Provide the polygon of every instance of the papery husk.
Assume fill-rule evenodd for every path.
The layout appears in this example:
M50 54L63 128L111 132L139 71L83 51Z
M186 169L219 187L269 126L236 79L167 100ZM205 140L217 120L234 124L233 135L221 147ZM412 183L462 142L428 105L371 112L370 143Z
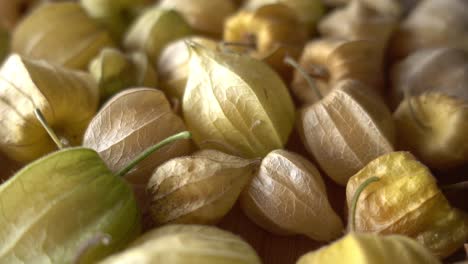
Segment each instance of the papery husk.
M308 31L306 26L299 21L295 11L283 4L269 4L252 11L244 10L240 11L226 20L223 39L228 42L251 44L251 48L237 47L233 46L232 49L237 51L246 53L258 59L263 59L286 79L290 75L291 68L283 62L285 56L288 55L295 58L299 56L308 36Z
M398 144L400 149L408 150L413 153L427 165L432 168L443 169L447 169L459 166L468 163L468 143L465 136L468 132L468 104L465 98L450 96L440 92L427 92L417 96L413 96L406 99L402 102L394 113L395 122L398 133Z
M182 15L192 28L201 34L219 38L222 36L225 19L236 11L237 8L232 0L161 0L159 6L163 8L176 10Z
M298 126L302 141L307 149L327 175L340 185L346 185L349 178L365 166L370 161L386 153L393 151L393 145L395 136L394 125L391 114L383 101L368 88L360 82L352 80L345 80L338 83L324 99L301 110Z
M94 263L107 256L122 249L140 233L140 215L130 187L119 177L112 174L100 158L97 153L92 150L79 147L58 151L35 161L24 168L0 186L0 193L1 207L0 222L2 229L0 236L0 263L78 263L89 264ZM109 238L106 245L92 243L105 235Z
M34 113L35 109L39 109L43 114L46 120L58 136L72 146L80 145L85 129L97 110L99 98L97 85L89 74L60 67L44 61L37 61L23 58L17 55L11 55L0 69L0 149L10 158L21 163L27 163L56 149L55 144L41 125Z
M377 263L382 264L406 263L417 264L440 264L441 262L436 258L425 248L413 240L407 237L398 235L384 236L380 236L373 234L367 234L351 233L330 245L304 255L295 264L340 264L344 263L351 264L373 264Z
M244 190L241 196L241 205L244 211L249 218L263 228L273 233L282 235L293 234L302 234L319 241L329 241L342 235L343 227L342 221L334 211L328 201L326 189L322 177L314 164L297 154L283 150L276 150L269 153L263 160L258 173Z
M267 65L246 55L241 55L211 51L199 45L192 43L191 48L190 72L182 104L184 117L188 128L193 134L193 139L200 148L213 148L240 156L252 158L265 156L272 150L282 148L287 141L293 126L295 117L293 102L286 87L279 76Z
M78 3L68 2L63 2L59 3L46 3L40 6L23 19L13 31L11 48L13 52L18 53L23 56L34 59L41 59L71 68L80 69L86 69L90 61L99 53L102 48L113 45L110 34L101 28L97 22L90 18Z
M352 1L351 3L344 7L335 10L321 20L318 27L321 34L326 37L333 37L342 38L348 40L363 40L361 39L373 40L379 43L377 46L381 47L383 52L386 48L390 37L397 26L398 19L393 16L383 14L360 1Z
M100 264L125 264L132 263L147 264L160 263L183 264L189 263L196 264L260 264L261 262L254 249L240 237L231 233L212 226L192 225L168 225L151 231L138 238L127 250L103 260Z
M415 52L399 63L392 67L391 78L392 83L390 101L392 107L396 109L405 96L405 92L409 96L418 96L426 92L440 92L446 95L462 99L468 102L468 53L462 50L451 48L436 48L432 49L423 49Z
M219 221L223 216L229 212L237 200L241 192L257 171L259 166L259 161L245 159L225 154L215 150L202 150L189 156L172 159L157 168L151 177L147 189L151 197L151 210L154 222L159 225L170 223L197 224L213 224Z
M124 89L131 87L157 87L157 75L152 65L144 53L137 52L127 55L117 49L111 48L106 48L100 51L100 54L90 63L89 70L98 83L100 91L100 98L103 101Z
M146 53L152 62L157 62L160 54L164 47L171 42L189 35L192 34L192 30L185 20L182 15L173 10L164 9L159 7L152 7L141 14L131 26L126 35L124 41L124 47L130 50L138 50Z
M83 145L96 150L112 171L116 172L121 169L145 150L151 146L172 135L186 130L184 123L181 118L174 113L163 92L155 89L143 88L134 88L119 93L106 103L91 121L84 136ZM146 184L154 169L169 159L191 153L192 148L189 140L180 140L168 146L162 148L140 163L124 177L133 184Z
M395 59L403 58L417 50L427 48L448 47L459 48L468 51L468 17L466 13L468 8L468 2L464 0L424 0L418 5L402 23L398 30L396 31L392 41L391 49L392 57Z
M316 30L316 26L318 22L325 12L325 8L323 5L321 0L265 0L247 0L243 7L244 9L253 10L257 9L262 6L269 4L277 3L281 3L286 5L295 11L300 21L308 27L309 33L314 33Z
M384 85L383 80L383 47L379 46L379 43L373 40L347 40L336 38L325 38L309 42L304 49L299 62L300 66L314 79L317 88L323 96L328 94L337 83L345 79L352 79L360 81L364 84L375 90L376 93L381 93ZM291 86L292 91L298 100L304 104L311 104L320 100L317 95L312 89L302 74L296 69Z
M367 179L371 177L379 177L379 181L373 183L363 190L358 200L355 217L355 232L370 232L382 234L401 234L414 238L426 247L436 256L442 258L448 256L461 247L468 237L468 216L463 212L451 207L442 193L437 186L436 181L427 167L416 160L414 156L408 152L393 152L377 158L371 162L349 180L346 190L348 206L349 207L357 188Z
M160 79L160 86L169 97L176 98L181 101L182 100L189 73L190 50L189 49L188 42L195 42L208 49L212 50L216 50L218 46L218 42L216 40L199 36L194 36L175 41L167 45L162 52L157 64L157 68Z
M385 15L392 16L398 18L407 13L421 0L322 0L326 5L335 6L339 6L348 5L354 1L359 1L368 7L378 11L380 13Z

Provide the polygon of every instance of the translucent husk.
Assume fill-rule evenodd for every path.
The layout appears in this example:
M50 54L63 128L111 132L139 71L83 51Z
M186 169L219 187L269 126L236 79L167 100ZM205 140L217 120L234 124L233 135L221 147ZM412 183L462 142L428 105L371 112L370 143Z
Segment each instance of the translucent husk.
M429 169L415 159L413 155L407 152L393 152L376 158L350 179L346 188L348 207L356 190L361 183L370 177L377 177L381 179L364 189L359 198L355 218L355 232L371 232L381 234L400 234L414 238L426 247L436 256L441 258L448 256L461 247L468 237L468 216L463 212L451 207L442 193L437 187L435 178L431 174Z
M242 10L227 19L225 23L224 34L224 41L228 42L249 44L253 47L248 48L238 47L233 47L233 49L240 52L244 52L258 59L263 59L285 78L290 74L290 68L282 62L285 56L298 57L308 37L308 31L306 26L300 22L294 10L283 4L269 4L252 11Z
M48 122L62 140L73 146L80 145L85 129L97 110L99 98L97 85L89 74L71 70L50 64L44 61L36 61L23 58L17 55L11 55L0 70L0 111L2 115L0 122L0 148L9 158L23 163L27 163L56 149L55 143L51 140L38 121L34 112L36 108L40 109Z
M446 169L462 165L468 163L468 143L465 136L468 132L468 109L466 99L449 96L444 93L438 92L426 92L418 96L413 96L409 97L402 102L394 113L395 122L398 133L398 144L401 149L409 150L413 153L431 168Z
M326 37L336 37L348 40L363 40L361 39L373 40L379 43L377 46L382 48L382 52L386 49L389 38L397 26L397 20L394 16L390 16L383 14L378 11L373 9L360 1L353 1L345 7L337 9L320 21L319 26L319 30L322 35Z
M346 79L352 79L360 81L374 90L379 94L383 89L383 55L384 47L379 46L379 43L373 40L346 40L338 38L324 38L309 42L304 49L299 62L301 66L315 81L316 86L320 91L321 95L326 95L340 81ZM291 88L297 99L304 104L311 104L320 100L316 93L312 92L312 89L302 74L296 70L292 81Z
M157 87L157 76L155 70L144 53L137 52L127 55L117 49L111 48L104 48L100 53L90 64L89 69L90 72L98 83L100 91L100 95L101 101L104 101L110 97L124 89L132 87Z
M279 76L267 65L246 55L241 55L211 51L196 44L191 44L191 50L190 71L182 106L185 120L188 128L193 134L194 141L202 148L212 148L221 150L225 152L252 158L265 156L272 150L282 148L288 139L294 123L295 116L293 103L286 87Z
M0 193L1 207L0 222L2 229L0 236L0 263L73 263L81 249L98 234L107 234L110 238L108 245L97 245L80 253L80 264L93 263L123 248L138 235L140 228L140 217L134 197L130 188L122 179L112 174L95 151L84 148L69 148L49 155L35 161L24 168L0 186Z
M157 62L160 54L165 46L171 42L189 35L192 34L192 30L185 20L180 14L173 10L164 9L159 7L152 7L141 14L132 25L126 34L124 42L125 48L132 50L138 50L146 53L152 62Z
M212 224L218 222L224 215L228 213L237 200L241 192L258 170L259 162L255 160L249 160L225 154L219 151L211 150L202 150L189 156L172 159L157 168L151 177L147 189L151 197L151 210L154 222L160 225L170 223L197 224Z
M160 78L160 86L169 97L176 98L181 101L182 100L189 73L190 50L189 49L188 42L195 42L208 49L212 50L216 50L218 46L218 42L216 40L198 36L184 38L173 42L167 45L162 52L157 65L158 74Z
M134 263L145 264L160 263L183 264L187 263L198 264L259 264L262 262L252 247L241 238L229 232L220 229L216 227L197 225L169 225L150 231L139 238L126 250L104 260L99 264L119 264Z
M72 68L81 69L86 69L90 61L99 53L102 48L113 45L110 35L99 26L97 22L90 18L78 3L68 2L62 2L60 3L46 3L40 6L28 15L17 26L13 31L11 48L13 52L18 53L29 58L37 59L41 59Z
M137 88L124 91L116 95L104 105L90 123L85 133L83 145L96 150L112 171L116 172L147 148L157 143L170 135L186 130L182 119L173 112L164 94L160 90L145 88ZM139 164L126 175L127 180L134 184L145 185L154 169L169 159L191 153L192 148L189 140L181 140L161 149Z
M338 83L324 99L301 110L298 126L302 141L309 152L315 159L326 174L339 184L346 185L349 178L365 166L370 161L386 153L393 151L393 145L395 136L394 125L391 114L383 101L368 88L360 82L351 80L345 80Z
M269 153L263 160L259 171L242 193L241 198L241 204L244 211L249 218L263 228L277 234L303 234L315 240L322 241L329 241L339 237L342 233L343 229L342 221L334 211L328 201L325 185L317 168L309 161L297 154L283 150L276 150Z
M192 28L201 34L219 38L222 36L225 19L236 11L236 6L232 0L163 0L159 2L159 7L176 10L182 15Z
M468 17L465 12L468 8L468 2L464 0L424 0L418 5L402 23L395 35L392 42L392 56L396 59L402 58L418 50L426 48L449 47L459 48L468 51Z
M436 48L417 51L401 62L392 67L391 78L392 83L390 100L393 108L396 108L404 98L406 93L409 96L417 96L427 92L440 92L448 96L468 100L468 89L466 89L468 84L468 52L452 48Z
M302 256L295 264L334 264L338 263L359 264L373 264L377 263L386 264L401 263L424 264L440 264L441 262L437 259L425 248L413 240L404 236L397 235L385 236L380 236L373 234L367 234L351 233L330 245Z
M243 7L244 8L250 10L254 10L264 5L275 3L279 2L284 4L295 11L300 21L308 27L309 33L314 33L316 30L316 26L319 20L325 12L325 8L323 5L321 0L265 0L247 0Z

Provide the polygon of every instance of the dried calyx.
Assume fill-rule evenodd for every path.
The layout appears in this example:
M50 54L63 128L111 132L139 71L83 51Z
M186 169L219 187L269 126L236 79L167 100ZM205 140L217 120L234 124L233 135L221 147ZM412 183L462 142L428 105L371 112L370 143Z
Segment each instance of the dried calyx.
M70 2L63 2L59 3L46 3L35 9L22 20L15 28L12 34L12 38L11 47L12 51L26 57L36 59L41 59L68 67L79 69L86 69L90 61L99 53L101 49L107 46L114 46L111 38L107 31L103 30L98 23L86 14L86 13L78 3Z
M90 62L89 71L93 76L99 85L101 103L105 101L112 96L124 89L132 87L157 87L157 75L154 68L144 53L136 52L126 55L117 49L111 48L106 48L101 51L99 55Z
M151 210L153 218L156 224L161 225L169 223L200 224L212 224L217 222L230 210L237 200L241 192L257 171L259 164L259 160L249 160L225 154L219 151L211 150L202 150L189 156L172 159L156 169L148 184L148 191L151 197Z
M393 145L395 134L391 113L381 99L371 91L368 87L357 81L351 80L343 80L337 84L329 94L320 101L300 110L298 128L302 141L309 152L328 176L341 185L345 185L350 177L365 166L368 162L383 154L393 151Z
M330 92L337 83L345 79L352 79L360 81L364 84L374 89L376 93L381 93L383 89L383 48L374 40L346 40L339 38L324 38L309 42L305 47L301 56L299 63L301 67L306 73L314 78L316 87L320 90L321 94L325 95ZM321 99L315 93L311 92L310 86L303 74L300 70L296 70L292 81L291 88L297 99L304 104L310 104L316 102Z
M271 150L282 148L286 142L292 129L295 117L294 108L291 98L286 87L279 76L268 65L249 56L208 50L192 42L191 47L190 71L182 106L185 120L188 128L193 132L195 141L201 148L213 148L250 158L262 157L268 154Z
M398 106L394 114L398 130L399 148L411 151L426 164L432 168L445 169L459 166L465 164L468 160L468 145L465 139L465 135L468 130L468 124L466 120L468 113L467 103L468 95L466 88L468 80L468 55L464 51L448 48L422 50L410 56L394 68L392 76L393 81L392 94L393 103ZM401 94L407 95L400 103Z
M73 146L80 145L85 130L89 122L96 112L98 105L98 87L90 75L85 73L63 68L43 61L37 61L23 58L17 55L11 55L0 69L0 111L2 115L0 134L0 149L12 159L23 163L27 163L56 149L55 144L40 125L34 114L34 109L39 108L57 133L60 139Z
M221 38L225 19L236 11L236 7L232 0L161 0L159 6L163 8L177 10L194 30L201 34L217 38Z
M465 12L468 8L468 2L464 0L424 0L418 5L402 23L396 32L391 45L391 52L394 59L400 59L405 57L418 50L429 48L447 47L458 48L468 51L468 47L466 44L468 41L468 17Z
M130 263L149 264L157 262L176 264L194 263L217 264L260 264L261 261L254 249L241 238L231 233L212 226L192 225L167 225L150 231L133 242L128 249L104 260L100 264L121 264Z
M262 161L259 172L253 178L241 195L241 205L244 211L249 218L263 228L276 234L287 235L302 234L319 241L330 241L340 236L343 230L343 225L341 220L333 210L328 201L326 189L322 177L316 167L309 161L297 154L283 150L276 150L269 153Z
M435 179L427 168L415 159L409 152L393 152L376 158L350 179L346 188L348 207L352 208L353 199L359 186L373 177L378 177L379 181L373 183L363 190L361 195L355 202L354 231L359 232L371 232L384 235L391 234L399 234L408 236L413 238L430 250L433 254L441 258L448 256L460 248L468 237L468 216L463 212L452 207L438 188ZM371 208L380 208L375 211Z
M161 89L171 98L175 98L181 101L183 97L189 74L190 48L188 42L193 42L211 50L216 50L218 46L218 42L216 40L194 35L193 37L184 38L173 42L167 45L162 52L159 58L157 65L158 74L159 76Z
M290 74L290 69L284 65L283 60L286 55L294 57L298 57L308 36L308 32L306 26L299 21L295 12L284 4L271 4L262 6L255 10L250 11L246 10L242 10L237 13L226 20L224 31L224 41L229 42L250 44L253 48L247 47L233 47L237 51L246 53L258 59L263 59L286 79Z

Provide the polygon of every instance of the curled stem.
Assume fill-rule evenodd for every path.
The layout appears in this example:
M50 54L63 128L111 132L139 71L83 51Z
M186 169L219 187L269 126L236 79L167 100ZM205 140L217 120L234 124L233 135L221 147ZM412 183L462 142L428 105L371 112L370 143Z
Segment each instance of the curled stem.
M117 175L122 177L124 176L139 163L147 158L156 151L169 144L175 141L182 139L187 139L191 138L191 133L187 131L184 131L171 136L148 148L140 154L127 165L117 173Z
M315 83L315 82L305 70L291 57L290 56L286 56L284 60L285 63L291 66L300 72L300 73L307 82L309 86L313 89L319 99L323 99L323 96Z
M365 188L372 183L380 180L381 179L375 176L367 179L358 187L352 198L351 207L351 211L349 214L348 222L349 224L349 230L352 232L356 231L355 230L355 217L356 213L357 205L360 195Z
M72 262L74 264L80 264L81 261L84 255L91 249L96 247L100 245L104 245L106 246L110 244L112 239L112 237L108 234L107 234L100 233L90 239L80 248L79 249L76 256Z
M59 149L63 149L64 147L61 141L50 126L40 110L37 107L34 111L36 117L43 127L47 132Z
M461 182L453 184L448 185L444 185L440 187L442 191L447 192L453 191L468 190L468 181L463 181L465 182Z

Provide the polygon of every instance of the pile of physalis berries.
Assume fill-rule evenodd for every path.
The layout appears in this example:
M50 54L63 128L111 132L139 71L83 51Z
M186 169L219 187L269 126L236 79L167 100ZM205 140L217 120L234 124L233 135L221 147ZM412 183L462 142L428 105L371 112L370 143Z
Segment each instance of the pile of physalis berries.
M468 0L88 0L72 1L0 0L0 245L0 263L14 263L194 264L359 264L468 263L468 135ZM267 247L281 240L283 246Z

